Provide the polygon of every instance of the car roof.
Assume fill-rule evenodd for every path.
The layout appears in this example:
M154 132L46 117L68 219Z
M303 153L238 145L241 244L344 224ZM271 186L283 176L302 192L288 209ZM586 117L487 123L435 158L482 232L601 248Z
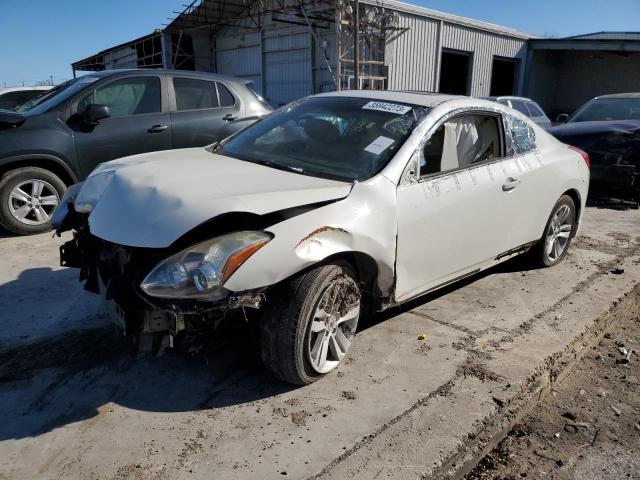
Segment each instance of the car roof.
M49 90L54 87L50 86L19 86L17 87L12 87L0 88L0 94L18 91L45 91Z
M251 82L251 80L239 78L233 76L207 72L186 70L162 69L150 69L141 68L137 69L119 69L90 72L83 76L93 77L126 76L132 74L154 75L155 74L168 74L184 76L190 76L200 78L205 78L223 80L245 84Z
M518 100L531 102L536 103L533 99L525 97L517 96L491 96L489 97L485 97L486 99L495 101L502 100Z
M629 93L624 93L610 94L598 96L593 99L612 98L640 98L640 92L631 92Z
M462 99L469 98L464 96L442 94L429 92L407 91L379 90L341 90L341 91L322 93L313 96L316 97L328 96L343 97L349 97L368 98L374 100L395 101L428 107L432 108L448 100Z

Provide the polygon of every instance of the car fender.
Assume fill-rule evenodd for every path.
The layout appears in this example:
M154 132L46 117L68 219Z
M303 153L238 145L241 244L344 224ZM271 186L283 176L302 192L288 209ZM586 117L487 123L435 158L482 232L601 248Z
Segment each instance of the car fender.
M355 183L351 193L347 198L278 223L265 230L275 235L273 239L253 255L230 277L223 287L236 292L263 288L280 282L330 257L343 253L363 253L374 259L378 266L377 286L383 296L391 296L394 282L397 225L396 214L396 186L381 174L365 182Z
M32 154L24 154L8 156L0 158L0 170L3 166L10 165L14 166L18 168L24 164L24 166L29 166L39 162L37 161L42 161L43 163L50 162L54 163L66 172L72 183L76 183L79 181L79 177L73 169L69 165L69 164L62 159L54 155L43 153L36 153Z

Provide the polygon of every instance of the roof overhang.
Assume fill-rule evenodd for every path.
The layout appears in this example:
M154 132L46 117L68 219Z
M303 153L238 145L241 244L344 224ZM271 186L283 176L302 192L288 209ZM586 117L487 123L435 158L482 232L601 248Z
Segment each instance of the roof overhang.
M541 40L529 40L529 48L533 50L569 50L600 51L629 52L640 52L640 41L602 40L566 39L547 39Z

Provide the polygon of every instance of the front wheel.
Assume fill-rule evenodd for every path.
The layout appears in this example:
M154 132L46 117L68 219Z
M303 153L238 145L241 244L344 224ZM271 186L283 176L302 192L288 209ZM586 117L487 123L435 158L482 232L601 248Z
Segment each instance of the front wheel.
M40 233L50 230L50 221L54 211L66 189L64 182L56 175L49 171L38 167L25 167L9 171L0 180L0 225L13 233L20 235L26 235Z
M290 383L302 385L312 383L337 367L345 357L353 340L361 310L361 293L352 270L348 264L337 263L318 267L295 278L290 282L278 288L274 288L267 297L267 304L261 320L261 356L266 367L279 378Z
M550 267L560 263L566 255L573 235L576 227L576 207L572 198L567 195L562 195L552 210L551 214L545 228L544 234L532 252L532 260L535 265L542 267Z

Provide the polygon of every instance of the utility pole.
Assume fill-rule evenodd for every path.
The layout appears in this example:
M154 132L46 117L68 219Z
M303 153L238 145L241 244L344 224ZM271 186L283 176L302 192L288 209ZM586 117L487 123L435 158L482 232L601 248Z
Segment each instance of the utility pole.
M52 87L54 85L53 80L53 75L50 75L50 83Z
M355 89L358 90L360 89L360 46L359 29L360 23L359 4L359 0L354 0L354 12L353 16L354 20L354 75Z

